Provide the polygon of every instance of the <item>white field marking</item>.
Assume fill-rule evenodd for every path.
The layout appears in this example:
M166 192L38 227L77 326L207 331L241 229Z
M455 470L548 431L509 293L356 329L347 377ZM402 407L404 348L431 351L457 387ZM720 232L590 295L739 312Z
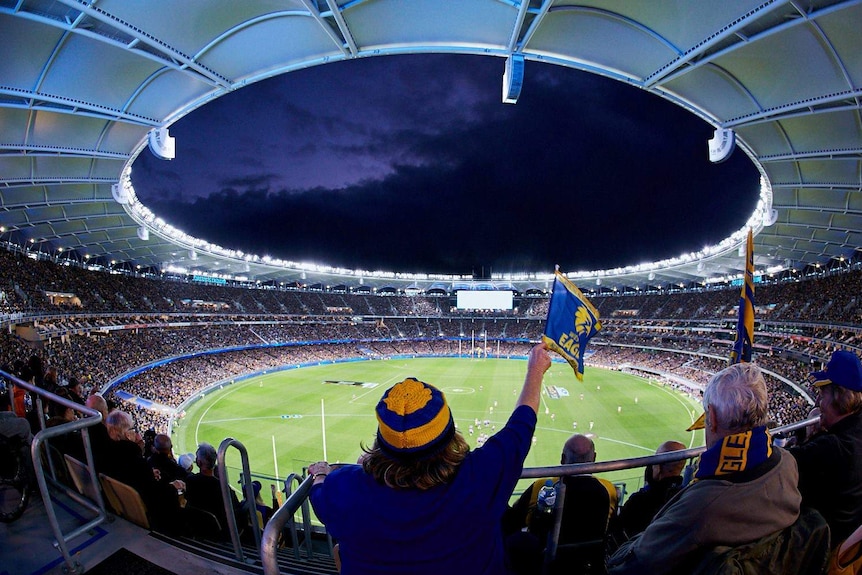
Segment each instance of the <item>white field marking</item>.
M659 388L662 391L670 395L686 409L686 412L693 424L695 418L692 418L691 413L690 406L685 404L678 394L673 392L664 385L655 384L651 381L647 379L644 379L648 385ZM691 431L690 438L689 448L694 447L696 433Z
M547 386L543 384L542 389L540 393L540 397L542 401L543 407L545 408L546 414L549 410L545 397L545 396L547 392Z
M377 387L371 387L373 388L369 388L366 392L356 396L355 398L351 398L348 403L354 403L372 392L377 390ZM386 385L388 384L384 384L382 385Z
M444 388L441 388L441 391L448 393L450 392L453 394L472 394L476 393L475 388L469 387L448 387Z
M210 406L208 406L198 419L195 427L195 431L194 435L195 439L195 447L200 444L199 435L199 429L210 409L211 409L226 396L234 392L239 390L249 384L255 382L257 378L238 384L231 384L228 389L222 394L217 395L216 398Z
M269 419L283 419L282 415L272 415L268 416L250 417L229 418L214 420L209 420L205 423L210 424L216 424L228 422L245 421L257 421ZM302 417L308 417L307 415L297 414L295 415L302 415Z
M624 445L635 448L643 450L651 454L654 454L654 450L651 448L623 441L601 436L595 436L595 439L602 440Z
M286 421L296 419L315 419L321 417L319 413L309 413L307 414L294 414L302 416L299 418L284 418L280 415L274 416L246 417L244 418L228 418L216 420L209 420L205 423L212 424L241 421L257 421L269 419L283 419ZM330 416L345 417L375 417L373 413L368 414L329 414Z
M374 391L376 391L379 386L368 389L369 390L359 395L354 399L349 400L349 403L354 403ZM399 376L393 376L381 384L384 388L388 388L391 384L397 383L399 380ZM406 369L406 367L402 366L402 369Z
M655 450L644 446L635 444L598 435L592 435L593 439L598 440L605 440L611 442L628 446L646 451L651 454L653 454ZM536 426L536 431L541 430L547 432L551 432L565 434L567 437L572 435L569 430Z

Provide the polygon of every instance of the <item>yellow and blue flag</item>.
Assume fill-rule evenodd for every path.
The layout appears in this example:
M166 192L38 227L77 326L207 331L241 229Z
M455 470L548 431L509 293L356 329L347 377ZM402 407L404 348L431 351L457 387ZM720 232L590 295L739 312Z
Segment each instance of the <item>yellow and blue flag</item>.
M752 358L754 327L754 279L753 234L750 228L747 239L744 279L739 302L739 310L735 340L730 356L730 365L742 362L750 363ZM691 431L705 428L705 412L686 430Z
M550 349L561 355L574 369L576 377L582 381L584 370L583 356L587 343L601 328L598 312L575 285L558 271L556 271L546 324L542 339Z
M730 363L751 362L752 357L754 330L754 269L753 236L751 228L748 234L746 249L745 272L739 303L739 312L734 345L730 357Z

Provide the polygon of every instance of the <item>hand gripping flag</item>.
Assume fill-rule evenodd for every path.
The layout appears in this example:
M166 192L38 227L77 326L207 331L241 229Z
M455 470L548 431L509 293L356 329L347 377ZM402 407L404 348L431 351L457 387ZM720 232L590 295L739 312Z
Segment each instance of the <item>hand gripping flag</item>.
M544 331L542 338L548 348L560 354L572 367L578 380L583 380L584 365L583 356L587 343L601 328L598 312L577 287L557 270Z
M739 302L739 311L734 345L730 357L730 364L742 362L751 362L752 356L754 329L754 270L753 239L752 230L748 231L744 279Z

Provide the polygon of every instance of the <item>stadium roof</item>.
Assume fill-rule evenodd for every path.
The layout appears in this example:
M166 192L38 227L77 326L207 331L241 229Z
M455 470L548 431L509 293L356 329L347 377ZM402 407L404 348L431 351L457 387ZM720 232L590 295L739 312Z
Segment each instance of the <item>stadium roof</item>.
M138 201L127 176L132 161L152 139L154 151L170 157L170 143L164 128L205 103L259 80L309 66L367 56L430 52L479 54L500 58L500 69L510 69L502 89L514 100L521 86L520 62L543 61L603 75L669 99L720 129L712 146L747 153L764 176L759 210L719 247L704 253L699 245L680 259L621 269L571 273L584 288L687 284L739 275L743 263L738 251L748 225L754 226L757 271L790 267L798 269L852 256L862 243L862 7L862 1L629 2L624 0L568 2L561 0L287 0L275 3L261 0L191 2L107 0L0 0L0 239L24 243L42 251L72 253L135 266L247 277L252 280L378 286L426 286L455 278L338 269L269 260L220 248L167 227ZM492 278L524 289L547 286L547 275L525 273L522 277Z

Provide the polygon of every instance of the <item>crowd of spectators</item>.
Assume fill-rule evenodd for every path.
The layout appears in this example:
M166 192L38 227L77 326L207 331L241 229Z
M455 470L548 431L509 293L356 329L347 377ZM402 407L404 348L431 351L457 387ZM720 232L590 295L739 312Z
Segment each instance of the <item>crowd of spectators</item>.
M345 286L333 288L317 285L303 288L267 285L239 286L192 282L179 278L148 276L94 271L65 259L62 266L46 259L35 259L22 252L0 250L0 312L13 313L101 312L172 313L221 313L259 315L462 317L465 313L454 306L454 295L437 293L411 296L382 290L378 293L352 292ZM855 268L818 276L765 281L757 285L757 313L759 321L820 322L832 325L859 326L862 321L862 269ZM735 313L737 287L724 287L670 292L603 292L589 295L604 318L630 317L642 320L660 319L686 321L732 319ZM547 311L547 295L515 294L515 309L499 317L543 318Z
M85 394L103 388L127 372L166 358L229 348L244 349L184 358L135 375L114 388L172 409L206 386L250 373L282 366L354 357L376 358L400 354L441 355L523 355L530 342L539 339L548 302L546 297L516 296L517 311L510 315L451 313L451 296L357 293L345 289L276 289L271 285L252 289L92 271L0 249L1 311L19 314L0 335L2 363L8 365L37 356L56 371L60 386L73 379L83 383ZM673 293L599 294L591 298L602 315L604 328L595 339L589 364L629 369L697 394L698 386L724 366L734 334L735 290L704 290ZM862 286L862 271L850 270L840 274L757 286L756 362L804 390L806 375L837 349L849 349L858 353L862 338L857 294ZM780 425L804 417L810 404L782 379L768 375L771 417ZM139 421L164 431L166 412L129 405Z

